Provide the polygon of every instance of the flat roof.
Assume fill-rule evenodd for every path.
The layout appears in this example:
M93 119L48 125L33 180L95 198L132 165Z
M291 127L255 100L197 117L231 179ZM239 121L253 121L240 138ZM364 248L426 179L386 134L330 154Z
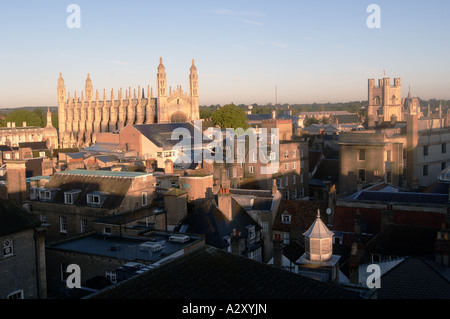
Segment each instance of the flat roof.
M152 231L140 237L121 237L113 235L96 234L92 234L85 237L75 239L52 245L50 247L63 250L81 253L134 261L147 261L156 262L180 250L194 242L200 240L200 236L189 235L190 239L183 243L169 241L169 237L175 233L169 233ZM162 250L153 253L141 248L141 244L148 243L159 243L163 246Z
M74 175L96 176L115 177L123 177L134 178L144 176L149 176L153 174L148 173L138 172L120 171L98 170L91 170L75 169L77 170L73 170L63 171L55 173L55 175L67 174Z

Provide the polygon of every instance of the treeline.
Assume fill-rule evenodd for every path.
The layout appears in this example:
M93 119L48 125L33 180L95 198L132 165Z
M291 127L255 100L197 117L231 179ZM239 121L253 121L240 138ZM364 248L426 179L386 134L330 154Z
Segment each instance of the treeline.
M19 108L21 109L10 110L0 110L0 127L7 127L7 123L10 122L15 123L15 127L22 127L25 121L27 126L45 127L47 124L47 108ZM58 130L58 116L57 112L53 111L52 114L52 125Z

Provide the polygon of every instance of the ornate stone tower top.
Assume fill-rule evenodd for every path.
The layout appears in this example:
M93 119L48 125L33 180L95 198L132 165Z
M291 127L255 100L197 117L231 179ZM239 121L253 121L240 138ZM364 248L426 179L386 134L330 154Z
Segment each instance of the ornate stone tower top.
M165 72L165 68L162 61L162 57L160 57L160 63L158 67L158 73L163 73Z
M88 72L87 76L85 89L86 95L86 101L91 102L93 99L93 90L92 79L91 81L90 76Z
M194 62L194 59L192 59L192 65L190 69L191 73L197 72L197 69Z
M305 239L305 244L306 256L308 260L315 261L325 261L330 260L332 256L333 232L329 230L322 220L320 216L320 210L318 210L317 218L316 219L309 229L309 230L304 233Z

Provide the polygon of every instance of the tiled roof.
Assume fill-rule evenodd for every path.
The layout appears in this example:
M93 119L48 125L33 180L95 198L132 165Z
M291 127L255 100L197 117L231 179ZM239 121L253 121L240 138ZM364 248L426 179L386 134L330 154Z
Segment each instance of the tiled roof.
M444 277L432 268L428 264L423 258L409 257L402 262L380 277L381 288L377 289L377 299L450 299L450 282Z
M262 299L361 299L359 293L345 289L339 286L314 280L259 262L206 245L160 266L100 291L87 298L94 299L223 299L233 299L237 300Z
M258 228L261 228L237 202L235 199L232 199L232 210L233 218L229 221L222 212L218 208L214 199L210 199L204 203L201 207L187 216L180 224L188 225L186 232L191 233L204 235L206 244L219 248L226 248L227 244L224 238L232 235L233 229L237 229L244 237L247 235L247 231L246 226L250 225L254 225Z
M281 202L274 222L273 229L278 231L289 232L293 227L301 229L305 231L309 229L316 219L317 214L317 210L320 209L321 215L322 220L326 220L327 216L325 212L328 206L325 202L307 201L285 200L281 200ZM291 216L291 223L289 224L283 223L281 216L286 210Z
M28 147L32 149L33 150L48 149L46 140L41 142L29 142L19 143L19 148L26 148Z

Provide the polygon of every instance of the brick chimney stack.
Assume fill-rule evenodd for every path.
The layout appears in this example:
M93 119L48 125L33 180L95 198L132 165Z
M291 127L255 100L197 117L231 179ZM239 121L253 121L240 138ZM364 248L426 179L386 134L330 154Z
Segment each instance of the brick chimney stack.
M8 198L12 199L17 201L20 206L22 201L26 199L26 189L27 191L26 182L26 164L25 166L26 161L22 160L5 160L6 167L7 181Z
M273 241L273 265L276 267L282 267L282 250L284 246L283 243L283 241L280 234L275 234L275 237Z
M219 210L223 213L228 220L232 220L233 216L232 211L232 197L230 193L228 188L221 188L218 194L218 206Z

